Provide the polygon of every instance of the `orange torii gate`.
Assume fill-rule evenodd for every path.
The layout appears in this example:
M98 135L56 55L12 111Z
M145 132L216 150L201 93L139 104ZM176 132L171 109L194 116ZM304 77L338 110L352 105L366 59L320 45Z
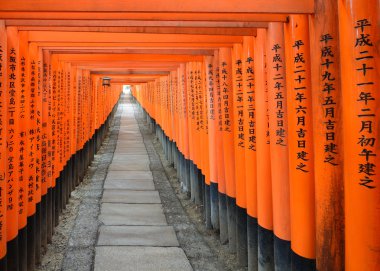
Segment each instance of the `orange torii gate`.
M150 124L163 144L167 158L176 166L184 189L196 203L204 203L206 225L220 230L221 243L229 242L231 253L237 252L239 263L253 270L377 270L380 258L378 164L378 93L376 89L379 83L379 1L295 0L253 1L236 4L229 1L155 1L131 2L78 0L75 6L69 8L66 3L48 0L34 1L13 0L0 3L0 79L0 196L3 203L0 207L0 269L19 270L32 270L35 257L40 258L40 247L51 241L52 232L70 192L81 177L105 131L123 84L131 85L133 95L146 113ZM102 85L102 77L111 77L111 87Z

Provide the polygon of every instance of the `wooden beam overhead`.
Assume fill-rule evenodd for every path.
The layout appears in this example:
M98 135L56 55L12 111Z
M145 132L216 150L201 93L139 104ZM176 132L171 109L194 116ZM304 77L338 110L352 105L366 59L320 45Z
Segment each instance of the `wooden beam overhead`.
M209 43L205 42L199 43L167 43L163 42L161 43L155 42L147 43L131 42L127 43L119 42L101 42L97 43L79 42L36 42L39 47L50 49L57 47L58 48L64 47L65 48L98 48L129 49L176 49L180 48L187 49L198 49L203 48L207 49L209 48L213 49L223 47L232 47L232 43Z
M14 0L10 1L0 1L0 10L7 11L48 11L55 12L59 11L96 12L173 12L214 12L253 13L313 13L314 9L314 0L270 0L241 1L221 0L177 0L173 1L161 0L152 0L136 1L128 0L124 1L116 0L76 0L74 4L66 1L48 0Z
M230 27L158 27L147 27L143 26L139 27L105 27L101 26L75 27L43 26L22 26L17 28L21 31L44 31L67 32L92 32L115 33L136 33L169 34L179 34L202 35L213 35L246 36L256 36L256 28L244 27L238 27L234 28ZM267 27L267 23L260 23L263 27Z
M119 78L121 79L116 79L111 82L111 84L127 84L125 85L136 84L134 85L142 84L150 82L154 82L157 78L153 78L149 80L145 79L146 80L140 79L135 79L129 78L125 79Z
M204 28L202 27L215 28L263 28L268 26L268 22L247 22L241 21L237 22L225 21L167 21L141 20L96 20L92 19L84 20L60 20L35 19L31 20L5 20L5 26L25 26L32 27L30 26L69 27L176 27L180 28L185 27L197 27Z
M87 66L76 66L81 69L88 70L93 74L111 74L109 75L116 74L127 74L125 75L131 74L129 75L136 74L148 74L165 75L169 74L172 71L177 70L178 66L174 68L165 68L145 69L141 69L143 68L137 69L132 69L128 68L120 69L114 69L108 68L110 69Z
M184 43L196 43L200 42L215 43L242 43L244 37L240 36L198 35L174 34L154 34L132 33L111 33L89 32L66 32L44 31L31 31L29 34L29 41L32 42L92 42L96 43L103 42L152 42L177 43L175 42Z
M136 81L122 80L119 80L111 82L111 85L115 84L116 85L139 85L144 84L150 82L148 81L140 81L142 80ZM151 82L153 82L156 80L151 80Z
M196 47L178 47L180 48L174 47L115 47L111 46L107 47L103 46L104 47L96 46L91 47L89 46L83 47L75 46L77 47L71 46L66 46L63 44L55 46L38 46L43 49L53 51L66 50L77 51L81 51L85 52L89 50L99 50L110 52L115 52L119 53L126 52L130 53L149 52L169 52L175 54L182 54L180 53L188 54L185 52L192 53L196 51L207 53L214 50L214 49L219 47L202 48Z
M202 61L204 56L180 55L169 55L147 54L88 54L53 54L53 57L58 57L59 60L70 62L81 61L109 62L132 61L136 61L141 62L148 61L152 62L156 61L173 62L181 62Z
M161 63L155 66L147 65L143 62L137 64L111 65L113 63L103 63L95 62L91 63L85 62L69 62L74 66L78 67L79 69L88 70L95 74L97 73L120 74L158 74L163 73L167 74L169 72L174 71L178 69L181 63Z
M95 17L98 20L137 20L160 21L216 21L245 22L283 22L287 21L287 14L263 13L262 14L242 12L236 13L229 12L221 13L209 13L205 12L189 13L181 12L175 13L153 12L155 13L146 12L142 13L130 12L66 12L18 11L2 11L0 8L0 18L6 19L51 20L94 20Z
M126 81L122 82L117 82L116 83L114 82L110 84L114 85L129 85L134 86L139 85L142 83L137 83Z
M198 49L112 49L106 48L102 49L90 48L82 49L84 48L67 48L63 47L57 48L52 47L48 48L43 48L55 54L92 54L97 53L106 54L104 53L111 54L146 54L179 55L214 55L214 50Z
M114 75L135 75L140 76L145 75L158 76L167 75L170 73L167 71L146 71L142 70L140 71L120 70L119 71L115 70L108 70L102 69L104 70L91 70L91 74L100 75L109 75L110 77Z
M95 70L97 68L101 69L105 68L120 69L130 69L134 70L135 69L154 70L158 70L158 68L166 69L177 68L179 67L179 64L174 62L166 62L164 61L160 62L150 61L152 62L146 61L141 62L139 61L132 61L106 62L101 62L87 61L83 60L85 61L77 61L76 64L86 69L93 69Z
M105 73L103 74L97 74L95 75L100 75L106 77L110 77L115 80L118 79L132 79L145 80L149 80L161 77L166 75L168 74L161 75L163 74L154 74L150 75L138 74L131 75L115 74Z

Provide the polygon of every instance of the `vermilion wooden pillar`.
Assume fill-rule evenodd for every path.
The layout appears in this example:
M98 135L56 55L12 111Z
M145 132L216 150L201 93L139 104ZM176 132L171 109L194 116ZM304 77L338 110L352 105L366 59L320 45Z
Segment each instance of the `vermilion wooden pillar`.
M197 181L196 167L197 153L197 148L198 138L196 132L196 125L197 103L196 97L197 95L197 91L195 86L196 76L196 62L189 62L187 68L188 66L188 78L189 98L188 102L189 112L189 142L191 158L190 171L191 195L191 200L195 202L198 194Z
M7 89L7 149L6 153L7 159L6 177L7 185L6 189L7 193L6 205L7 207L7 218L6 222L7 234L7 266L9 270L19 270L19 245L18 236L19 202L18 198L19 188L19 173L18 169L19 163L18 148L20 147L19 126L19 122L20 96L18 95L19 87L19 67L20 63L19 58L19 39L17 27L7 27L7 58L8 62L7 71L8 76Z
M235 166L236 192L237 218L237 252L238 264L242 266L247 266L247 234L246 199L245 152L245 135L246 137L244 126L245 119L244 110L244 88L243 71L242 48L242 44L234 44L232 54L232 74L233 106L234 128L233 126L234 140Z
M68 79L67 81L68 73L68 68L66 63L62 62L61 67L61 89L60 87L61 93L61 123L62 121L60 132L62 134L61 141L61 149L62 149L60 158L61 166L62 190L61 194L62 196L61 203L62 201L62 210L64 210L68 201L69 195L69 188L68 184L69 180L67 174L68 163L69 155L67 144L69 140L68 136L69 136L67 129L68 110L71 106L67 103L67 99L70 95L68 88ZM89 124L92 130L92 126L93 124L92 122L94 114L90 120L89 118ZM91 159L92 153L92 149L89 149L89 155ZM93 109L93 98L90 107L93 114L92 107Z
M184 151L184 156L186 160L185 170L186 174L187 193L190 194L190 159L190 142L189 144L190 133L189 129L190 129L189 117L190 113L189 106L189 97L188 78L186 75L188 71L187 72L187 67L185 64L181 64L182 75L182 79L181 79L183 87L183 117L184 115L183 125L184 133L183 131Z
M52 145L51 125L52 111L52 99L51 76L51 58L49 52L44 50L43 53L43 101L42 109L43 111L43 125L42 123L43 134L42 138L45 139L46 152L42 146L42 165L45 159L45 174L42 175L42 195L46 195L46 205L45 203L46 210L42 212L42 239L43 245L46 249L47 243L51 243L53 231L52 227L53 221L53 197L52 193L53 181L53 172Z
M71 113L72 115L72 104L70 99L72 95L71 90L71 63L64 63L65 83L64 87L66 95L63 97L65 101L65 106L64 110L65 114L64 125L64 132L65 136L64 141L65 154L64 158L65 164L65 177L66 181L65 190L65 199L66 205L69 201L70 196L72 189L72 179L70 174L71 168L72 157L71 146L70 142L72 141L70 130L72 124L71 119L72 121ZM95 123L96 119L96 101L95 97L96 93L95 85L92 83L93 90L93 94L92 111L93 117L91 121L93 137L92 138L92 144L90 153L92 160L95 150L94 146L95 140L94 134L96 131Z
M217 96L216 94L217 88L215 80L215 68L214 70L215 57L206 57L205 62L206 68L205 70L207 95L208 113L208 127L209 149L210 180L210 195L211 223L214 229L219 229L219 225L218 188L218 176L217 153L217 133L218 127L217 118L218 114L217 109Z
M256 135L257 145L257 157L259 157L256 162L257 166L257 202L258 224L258 259L259 270L274 270L273 228L273 217L271 167L270 150L269 124L268 107L268 91L266 79L266 60L265 56L266 52L265 48L266 42L266 29L259 29L256 38L254 50L255 88L256 127L257 127Z
M201 125L200 121L202 113L202 94L200 80L200 62L193 62L193 80L194 96L195 94L194 101L195 112L193 128L194 129L193 134L195 140L194 145L194 156L195 154L194 163L195 167L194 168L194 199L196 204L202 204L201 193L201 178L202 162L201 139Z
M188 94L186 70L186 65L181 63L180 67L181 75L180 82L181 80L182 98L182 111L183 119L181 123L182 123L183 135L183 153L185 160L184 170L185 172L184 177L185 175L185 181L186 187L185 191L190 194L190 190L189 161L190 157L189 156L189 115L188 98ZM157 91L158 90L155 90L155 95ZM159 97L155 98L156 99Z
M36 204L38 200L39 180L40 173L39 166L40 157L39 156L39 141L40 139L38 126L39 112L38 104L39 100L38 91L39 93L38 74L38 48L36 44L29 44L28 47L29 52L28 69L29 74L28 79L29 91L29 95L28 99L29 101L27 114L29 125L27 132L28 147L26 152L29 158L27 181L27 200L28 204L27 211L28 218L27 225L28 230L27 234L28 238L27 240L28 262L28 270L34 270L36 255L37 227L36 222L37 212Z
M173 168L178 169L177 157L178 135L178 72L173 70L170 74L171 78L171 83L170 81L171 86L172 100L172 120L171 124L172 128L172 135L173 139L172 146L172 154ZM142 93L145 97L145 101L149 99L145 96L146 92L145 93L144 88Z
M312 18L311 38L313 93L313 125L314 147L315 189L316 233L316 262L317 270L344 270L344 223L344 194L343 155L344 151L343 140L342 117L341 112L343 104L341 98L342 93L340 73L340 60L338 6L338 1L332 0L321 1L317 0L315 9L316 13Z
M59 160L58 137L58 77L58 67L59 63L57 55L52 54L49 65L49 87L51 106L51 114L49 118L50 125L51 129L51 163L52 181L51 185L52 197L52 201L51 210L52 208L51 231L54 235L54 229L58 223L59 201L59 194L57 191L57 181L59 183L58 177L59 175Z
M204 138L205 136L205 148L207 152L204 157L204 162L206 169L204 196L205 216L206 223L206 227L212 229L211 212L212 208L211 195L211 176L213 173L213 179L216 180L215 172L216 174L215 156L213 159L211 164L211 156L215 154L215 138L210 137L209 134L211 133L215 134L214 126L212 132L210 129L210 124L215 126L215 122L211 123L209 120L209 114L212 113L213 115L213 119L215 119L215 113L209 109L214 109L214 104L210 104L210 88L211 90L211 95L214 96L213 83L212 67L213 59L212 57L205 57L202 70L203 70L205 80L204 81L205 83L203 87L204 91L203 100L203 119L205 131Z
M30 156L28 152L30 145L28 133L31 126L29 121L30 111L30 107L29 100L30 102L29 59L29 55L28 32L20 32L19 49L20 60L19 71L19 90L16 95L19 95L19 112L18 116L19 120L19 133L20 141L18 149L19 164L18 168L19 174L19 193L18 197L19 203L19 265L20 271L27 271L27 242L28 238L27 233L28 232L27 225L28 199L29 170Z
M221 243L224 244L228 241L228 231L227 214L226 191L226 183L224 167L224 161L223 130L223 110L222 105L221 78L221 73L219 57L219 51L215 49L214 54L213 68L214 70L214 82L215 90L216 110L215 112L216 116L216 121L217 125L216 132L216 148L217 166L218 188L219 212L219 217L220 239Z
M70 134L71 142L71 152L74 156L73 157L73 163L74 173L72 177L73 187L75 188L78 182L78 180L77 171L75 170L77 162L77 135L78 137L77 128L77 124L78 104L77 81L77 68L74 64L71 67L71 81L70 85L71 101L72 105L71 106L71 121L72 125L70 131L71 129L71 136ZM101 103L97 106L101 109L103 109L103 100L101 100ZM99 116L101 117L101 121L104 121L103 116Z
M42 151L43 141L42 134L43 128L42 124L43 120L43 111L42 107L43 101L43 57L41 48L37 48L37 52L36 59L34 58L31 59L31 66L34 61L37 68L37 72L35 84L35 89L36 93L35 100L35 119L36 123L35 140L35 158L36 167L35 165L36 172L35 181L36 189L35 193L36 213L36 240L35 244L36 258L36 263L39 264L41 259L42 239L42 175L43 171L42 166ZM31 56L34 56L34 48L35 44L30 44L31 52Z
M190 192L191 200L195 200L194 174L194 167L195 151L194 144L195 140L194 133L195 109L195 99L194 80L194 76L193 63L189 62L186 65L186 79L187 77L186 83L187 93L186 91L187 97L187 105L188 113L187 111L188 123L188 139L189 161L189 176ZM159 93L161 103L163 102L161 89L160 88ZM162 123L161 119L161 115L162 111L160 109L160 118L158 119L158 123Z
M78 166L77 170L78 171L76 183L78 186L80 182L80 178L82 177L82 165L83 155L81 150L82 148L82 139L81 141L82 135L82 116L83 104L83 100L82 73L82 69L78 68L74 70L77 72L74 76L76 78L75 85L77 96L77 104L76 109L77 107L76 113L77 111L76 121L77 119L76 126L76 130L77 134L76 139L76 151L78 154Z
M19 261L18 228L19 212L18 214L19 205L18 196L19 188L18 184L19 178L19 170L18 172L19 161L18 150L20 146L19 127L19 123L20 95L18 95L19 87L19 43L19 38L17 28L11 27L7 27L8 45L7 55L8 65L8 93L7 106L8 110L7 125L7 160L8 160L6 176L7 184L7 198L6 202L7 208L7 232L8 248L7 246L8 255L7 259L8 263L8 269L13 270L19 270Z
M248 270L258 270L258 251L257 228L257 162L256 158L257 144L256 138L257 134L256 125L255 80L254 65L254 47L255 37L244 37L243 44L243 55L242 59L243 63L243 73L244 91L243 95L245 120L244 124L245 136L244 140L245 144L245 164L247 211L247 236Z
M380 13L380 2L375 0L366 1L348 0L339 0L339 31L340 45L343 118L344 165L345 211L345 270L378 270L380 261L380 185L379 176L380 168L379 119L380 109L379 102L380 96L379 92L380 80Z
M72 132L72 127L74 126L73 117L74 109L73 104L74 94L72 88L72 86L74 83L72 76L72 67L71 63L64 63L65 67L66 96L64 98L66 99L65 104L66 102L65 112L66 116L65 121L65 127L66 143L65 141L66 164L65 173L67 181L66 188L66 202L68 203L71 193L75 188L74 183L73 185L74 180L72 172L73 172L73 161L75 152L72 149L72 144L74 140ZM95 109L94 114L94 118L92 122L94 126L95 132L94 138L93 143L94 141L93 155L96 150L96 143L97 137L100 132L97 125L95 128L98 113ZM95 99L93 104L94 108L99 108L97 99L96 101ZM95 89L95 83L94 86Z
M314 177L313 150L313 140L311 82L311 67L309 33L309 21L307 15L292 15L285 28L286 60L286 68L288 92L287 100L288 108L289 150L290 205L291 225L292 270L315 270L315 200Z
M51 176L50 163L51 163L49 155L50 155L50 145L49 128L50 124L48 123L49 115L49 104L48 69L48 55L40 51L39 54L42 58L41 91L41 158L41 245L44 251L47 247L48 233L48 200L50 196L48 194L48 190L51 186Z
M232 67L231 48L220 48L219 51L220 86L222 101L223 140L223 148L224 156L225 176L226 184L227 206L228 234L229 248L231 252L236 252L236 198L235 165L234 140L233 133L234 122L233 113L233 102L232 79Z
M7 239L6 234L7 230L6 223L6 215L7 211L6 204L6 174L7 158L6 153L7 149L6 145L7 139L6 137L7 133L7 107L8 103L6 90L7 86L7 51L7 33L5 27L4 21L0 21L0 189L1 193L0 195L0 199L2 203L0 206L0 222L2 226L0 229L0 270L6 270Z
M196 62L196 80L195 85L197 92L197 104L198 112L196 118L196 129L198 141L197 144L197 164L198 170L197 187L199 196L195 198L198 199L200 204L204 205L204 195L203 190L204 184L204 180L207 174L207 170L205 161L208 151L205 140L205 124L204 119L205 113L204 102L204 98L206 94L204 88L204 77L203 73L204 65L202 62ZM209 180L206 181L209 182Z
M272 185L273 207L274 254L274 258L275 270L289 270L291 262L290 236L290 209L289 176L288 140L287 103L286 99L288 94L286 82L286 77L285 48L283 23L269 23L268 27L266 48L267 60L268 109L269 113L269 123L270 139L271 145L270 150Z

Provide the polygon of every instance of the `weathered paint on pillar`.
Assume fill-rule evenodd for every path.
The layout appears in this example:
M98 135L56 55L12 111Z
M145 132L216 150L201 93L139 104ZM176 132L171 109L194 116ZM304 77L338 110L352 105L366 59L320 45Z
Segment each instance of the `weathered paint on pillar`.
M334 0L315 1L315 13L311 26L312 73L313 85L313 119L314 153L315 185L316 236L316 262L317 270L344 270L344 210L343 141L342 118L341 111L343 105L341 99L342 90L340 76L340 53L339 42L338 1Z

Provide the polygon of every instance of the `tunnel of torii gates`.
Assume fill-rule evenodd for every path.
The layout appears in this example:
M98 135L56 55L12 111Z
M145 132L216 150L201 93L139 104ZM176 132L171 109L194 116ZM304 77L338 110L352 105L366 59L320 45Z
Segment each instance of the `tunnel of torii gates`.
M379 148L380 50L380 12L378 0L265 0L235 2L226 0L165 1L161 0L127 1L77 0L73 3L49 0L0 0L0 270L32 270L49 242L71 192L80 181L106 133L124 85L130 85L136 101L146 113L146 119L161 141L168 158L174 160L185 192L190 193L193 200L204 205L207 227L219 230L221 243L226 243L242 265L248 265L249 270L380 270L380 152ZM111 85L104 83L105 76L111 78Z

